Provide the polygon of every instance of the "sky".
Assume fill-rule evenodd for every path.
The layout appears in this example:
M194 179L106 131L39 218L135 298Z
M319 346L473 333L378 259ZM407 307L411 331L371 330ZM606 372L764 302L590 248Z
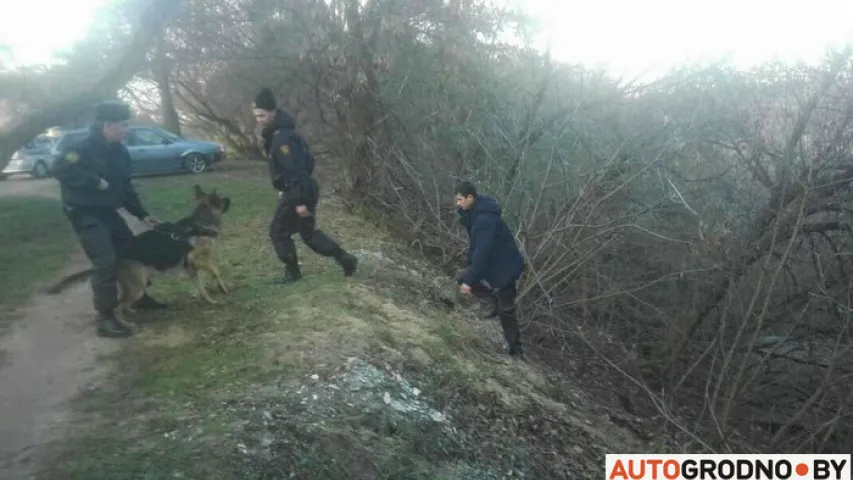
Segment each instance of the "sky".
M565 61L609 67L610 73L629 76L657 76L678 63L727 58L739 68L747 68L767 60L779 59L789 61L804 60L810 63L821 59L828 46L853 42L853 0L639 0L528 0L523 4L542 24L547 33L540 43L543 49L549 36L553 58Z
M550 38L552 55L558 60L608 68L611 73L633 77L651 78L684 61L712 60L727 57L736 65L744 68L772 59L817 61L828 46L853 41L853 0L703 0L526 0L523 7L538 19L545 31L536 44L543 49ZM7 63L42 63L50 61L53 51L65 47L83 36L96 11L111 0L5 0L0 7L0 44L12 46L14 59L0 52L0 60Z
M0 0L0 44L12 48L12 58L0 51L0 60L8 64L34 64L51 62L53 51L65 48L85 35L86 30L100 7L107 4L110 0Z

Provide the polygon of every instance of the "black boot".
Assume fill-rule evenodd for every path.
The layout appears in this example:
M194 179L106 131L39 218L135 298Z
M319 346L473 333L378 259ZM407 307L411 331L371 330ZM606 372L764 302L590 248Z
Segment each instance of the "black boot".
M152 298L146 292L142 297L132 304L132 309L137 310L162 310L167 308L167 305Z
M297 262L292 264L287 264L284 275L276 281L277 284L282 285L290 284L300 280L302 277L301 270Z
M337 257L338 262L342 267L344 271L344 276L349 277L351 276L356 272L358 262L358 258L344 251L342 251Z
M97 321L97 333L99 337L118 338L131 336L133 332L118 322L116 318L111 314L100 314Z

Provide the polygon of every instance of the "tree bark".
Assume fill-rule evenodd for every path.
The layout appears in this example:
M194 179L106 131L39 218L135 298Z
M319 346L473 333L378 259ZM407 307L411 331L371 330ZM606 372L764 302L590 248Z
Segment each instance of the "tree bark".
M163 119L163 125L165 129L175 134L180 135L181 131L180 119L177 112L171 87L172 85L170 63L165 51L166 47L165 35L165 31L158 37L156 47L154 67L154 75L158 88Z

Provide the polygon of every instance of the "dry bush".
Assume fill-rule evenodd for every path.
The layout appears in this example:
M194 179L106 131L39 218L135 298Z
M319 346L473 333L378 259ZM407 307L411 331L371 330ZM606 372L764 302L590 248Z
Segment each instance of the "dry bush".
M746 74L714 68L684 73L643 89L622 88L586 72L554 68L524 51L459 66L455 83L431 95L434 85L399 84L394 97L383 100L384 120L374 128L372 183L369 199L418 235L425 251L454 263L464 242L447 207L455 177L475 178L485 191L500 198L530 261L521 299L533 341L539 341L545 358L560 366L566 347L588 346L605 353L616 369L643 381L601 388L616 390L614 399L634 398L634 413L642 410L633 391L648 395L652 407L706 449L762 449L777 451L832 451L849 446L850 338L845 317L848 304L843 240L848 232L838 207L845 204L850 152L848 56L831 57L822 68L809 70L772 66ZM536 80L507 74L507 62L517 71L540 71ZM439 76L434 63L412 76L429 79ZM477 97L464 104L468 87L478 85ZM584 375L600 379L600 372L587 366ZM416 56L408 51L403 58L414 63ZM558 97L564 87L575 95ZM475 78L493 80L485 86Z

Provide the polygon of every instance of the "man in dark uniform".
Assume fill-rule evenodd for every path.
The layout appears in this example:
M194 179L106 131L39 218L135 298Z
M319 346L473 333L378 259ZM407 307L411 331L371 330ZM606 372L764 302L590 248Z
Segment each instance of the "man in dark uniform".
M517 293L516 284L524 269L524 260L511 232L501 217L501 208L494 198L478 194L474 185L469 182L464 182L457 187L455 199L461 222L469 234L468 267L458 278L460 293L465 294L478 293L484 296L491 296L497 304L497 315L500 319L509 354L513 356L522 356L519 327L517 322L515 305Z
M122 207L151 227L158 223L144 208L131 182L131 159L128 151L121 142L124 137L126 122L131 118L128 105L115 101L107 101L95 107L95 121L90 130L89 136L61 152L53 168L53 174L60 184L62 205L83 249L95 269L92 279L93 303L98 315L98 335L108 337L125 337L131 335L131 331L120 324L114 316L113 309L118 305L116 277L118 262L125 247L133 234L117 210ZM146 294L133 306L140 309L165 308L164 304L154 300Z
M314 160L306 141L296 130L295 122L291 116L277 107L275 99L271 91L265 87L256 97L253 107L253 113L259 125L263 127L262 133L265 151L268 157L270 174L273 186L279 193L279 201L269 228L269 234L277 256L285 266L285 273L278 283L285 284L299 280L302 276L292 235L298 232L306 245L320 255L336 259L343 269L345 277L353 275L357 266L357 258L347 252L321 230L316 227L316 209L319 199L319 186L313 175Z

